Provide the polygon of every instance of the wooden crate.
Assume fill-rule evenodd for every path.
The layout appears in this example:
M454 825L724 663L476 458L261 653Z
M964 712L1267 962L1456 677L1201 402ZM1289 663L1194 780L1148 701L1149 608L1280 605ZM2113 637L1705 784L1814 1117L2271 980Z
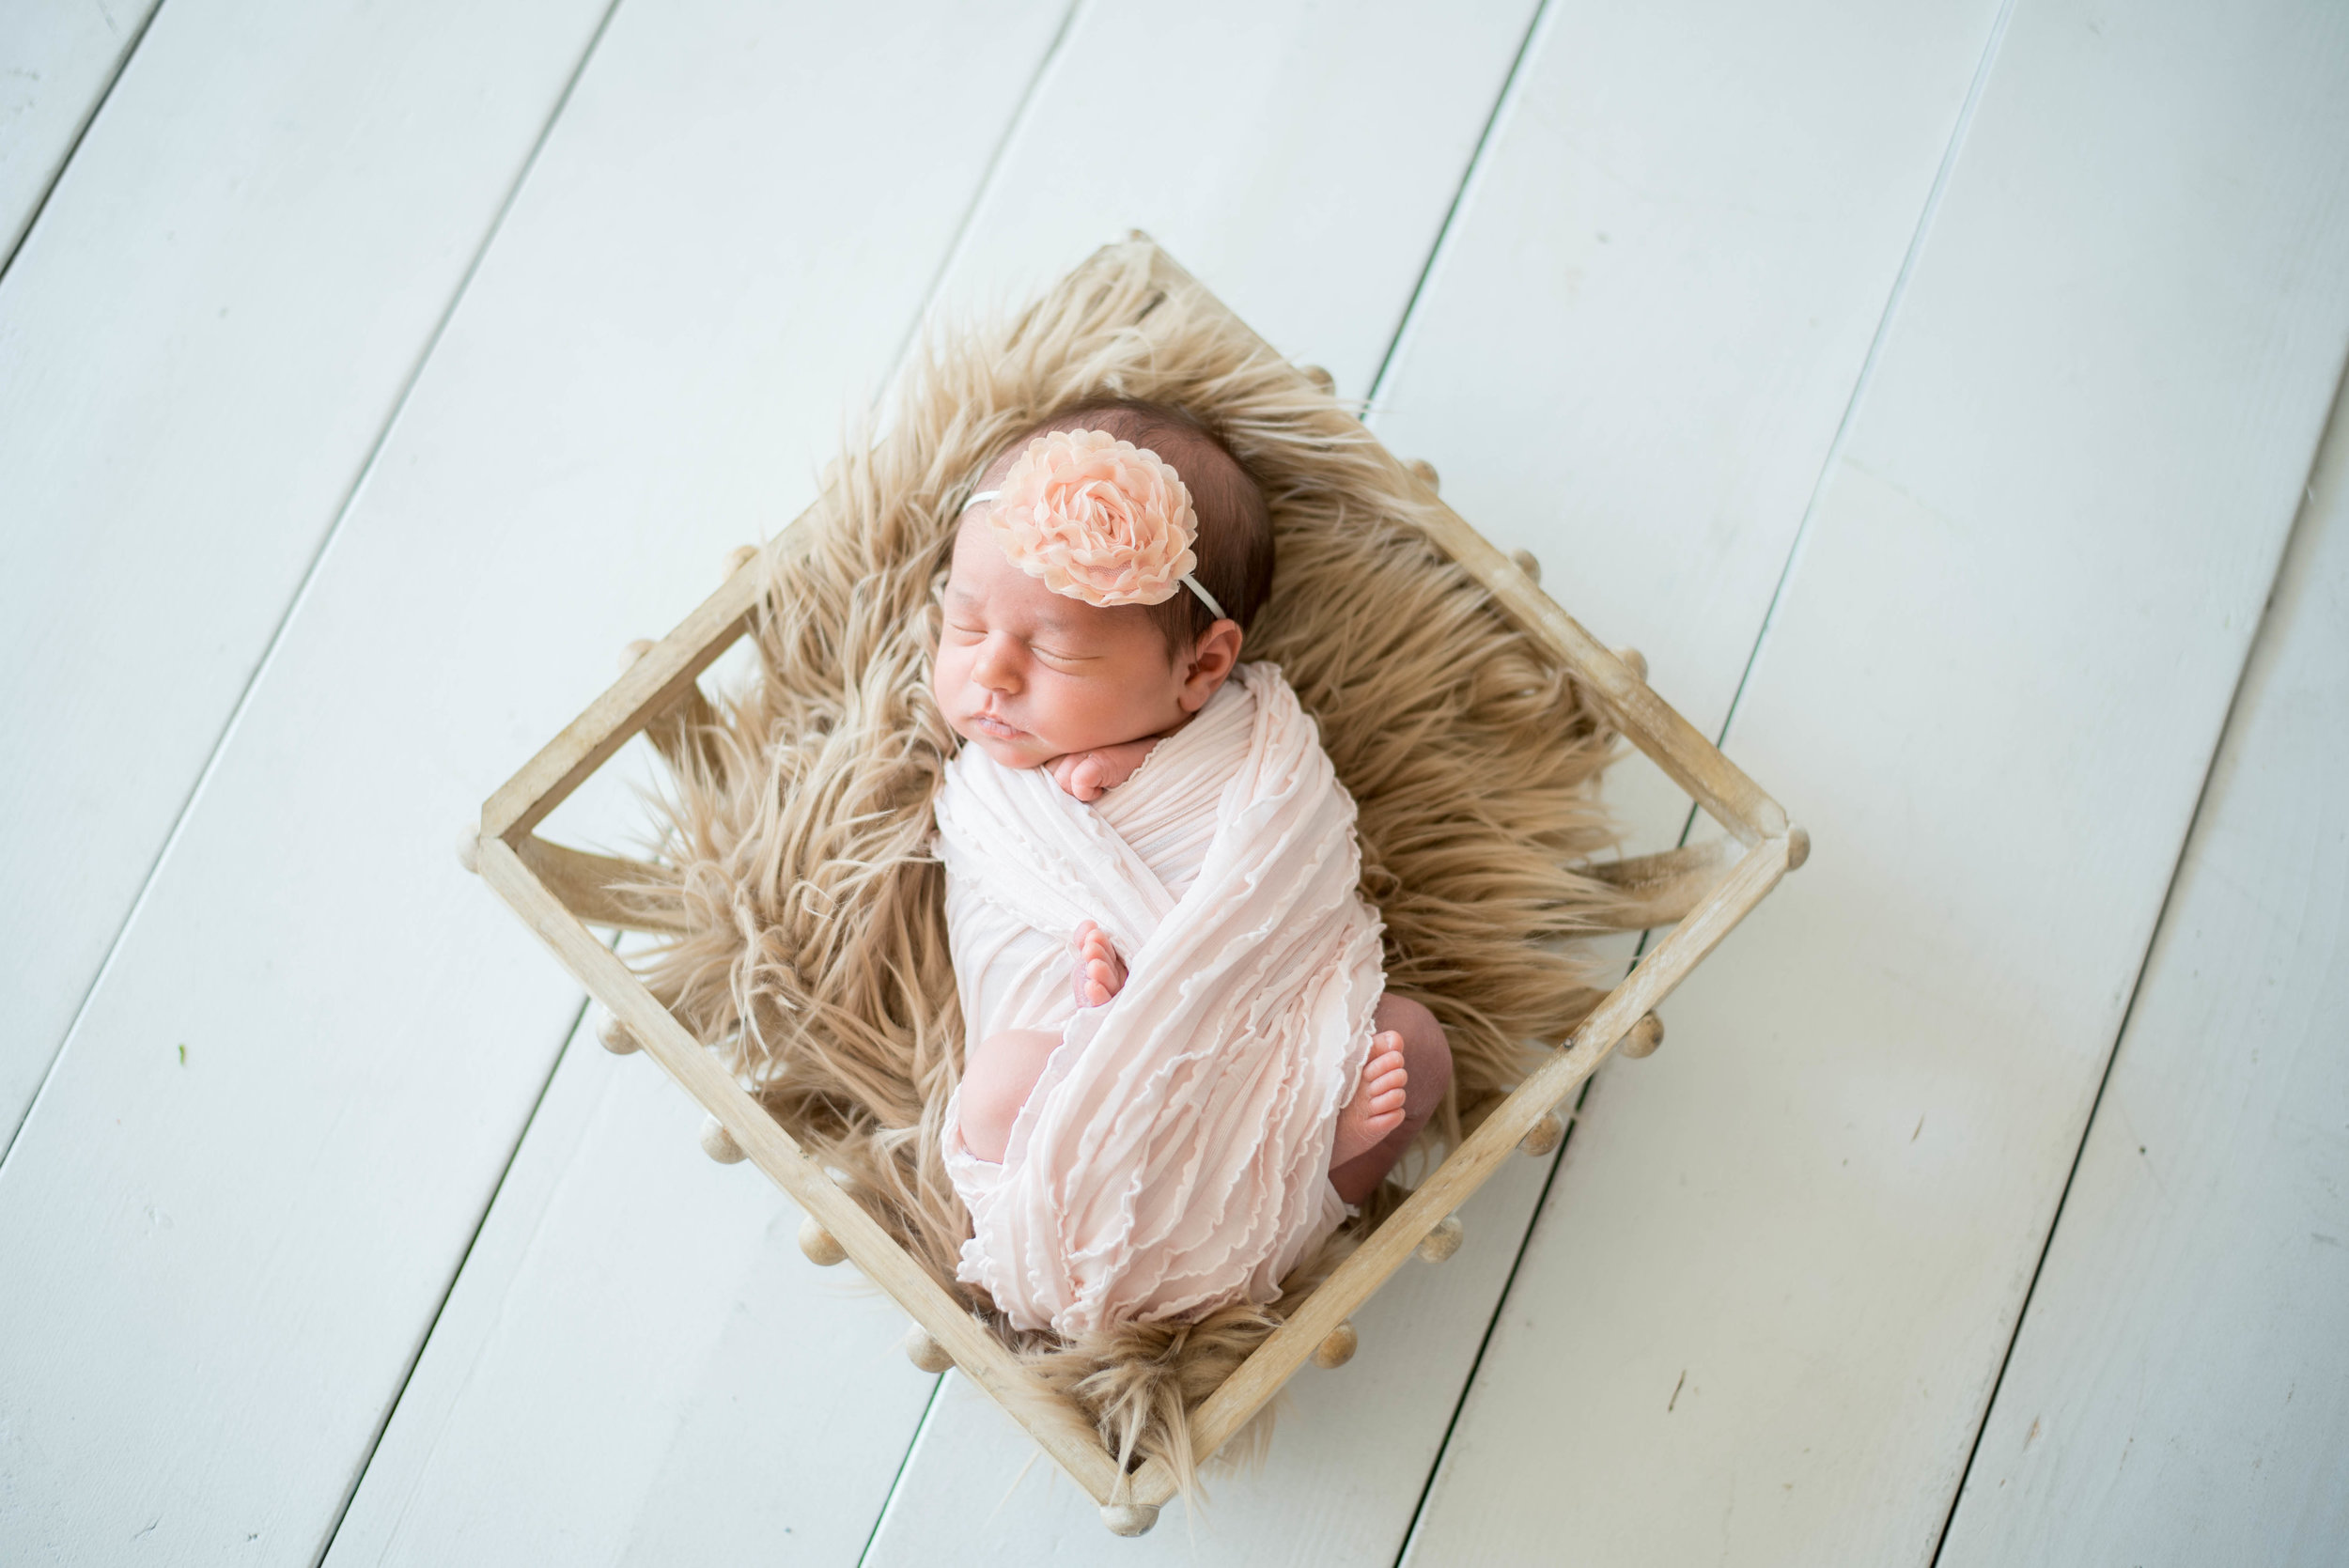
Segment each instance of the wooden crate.
M851 1260L914 1318L909 1352L935 1371L950 1360L999 1402L1099 1504L1112 1530L1141 1534L1175 1490L1172 1475L1155 1460L1126 1475L1084 1412L1046 1387L895 1244L659 1001L589 925L649 928L608 890L643 875L635 863L553 845L534 832L548 815L640 731L671 751L707 703L696 678L750 629L772 555L794 551L796 529L787 529L760 551L747 551L719 590L661 641L646 646L617 681L490 797L462 847L466 859L613 1016L623 1041L641 1047L710 1113L703 1141L716 1158L749 1158L807 1211L801 1245L819 1264ZM1204 1458L1234 1437L1309 1358L1334 1366L1352 1352L1351 1313L1416 1252L1439 1262L1458 1242L1454 1211L1514 1152L1548 1153L1560 1131L1554 1110L1616 1047L1643 1056L1661 1037L1652 1011L1808 851L1808 838L1781 807L1646 685L1638 655L1610 652L1538 587L1530 556L1512 560L1438 502L1432 540L1485 585L1502 613L1554 651L1604 703L1621 732L1727 831L1728 839L1588 869L1635 893L1632 925L1672 927L1570 1037L1515 1091L1483 1115L1460 1145L1191 1415L1191 1446ZM1206 290L1160 252L1152 258L1169 288ZM1424 464L1406 465L1433 503L1435 475ZM1297 375L1326 389L1326 375L1303 366ZM1368 435L1341 413L1347 434Z

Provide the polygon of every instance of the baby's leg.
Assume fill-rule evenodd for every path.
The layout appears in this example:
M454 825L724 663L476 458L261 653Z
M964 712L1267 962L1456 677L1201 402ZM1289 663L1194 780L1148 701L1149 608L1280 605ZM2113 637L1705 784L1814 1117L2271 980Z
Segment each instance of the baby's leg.
M1355 1098L1341 1113L1339 1147L1333 1153L1330 1179L1345 1203L1360 1204L1375 1191L1438 1109L1450 1081L1452 1063L1448 1041L1440 1025L1423 1004L1391 993L1381 999L1373 1017L1377 1036ZM1393 1068L1381 1059L1390 1054L1400 1054L1400 1069L1407 1079L1399 1123L1390 1120L1388 1114L1365 1114L1391 1092ZM1359 1141L1361 1129L1388 1128L1364 1151L1357 1153L1347 1146L1350 1119Z
M1010 1029L987 1037L972 1055L960 1086L958 1110L964 1144L975 1157L994 1164L1003 1161L1013 1125L1062 1038L1056 1031Z

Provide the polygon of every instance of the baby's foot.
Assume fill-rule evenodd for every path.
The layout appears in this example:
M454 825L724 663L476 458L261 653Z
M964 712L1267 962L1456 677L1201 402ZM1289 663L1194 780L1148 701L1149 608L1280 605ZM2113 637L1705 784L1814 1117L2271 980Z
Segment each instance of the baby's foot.
M1082 922L1071 938L1072 979L1076 1002L1080 1008L1103 1006L1122 989L1127 972L1109 938L1093 921Z
M1401 1033L1390 1031L1376 1033L1356 1091L1340 1113L1330 1164L1334 1170L1376 1147L1405 1121L1408 1081Z

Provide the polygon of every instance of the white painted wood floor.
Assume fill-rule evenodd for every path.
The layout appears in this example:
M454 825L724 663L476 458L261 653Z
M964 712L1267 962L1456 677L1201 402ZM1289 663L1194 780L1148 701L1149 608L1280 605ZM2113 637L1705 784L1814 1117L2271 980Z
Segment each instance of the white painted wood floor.
M2333 793L2349 763L2349 415L2333 411L2349 342L2349 12L2329 0L1933 0L1196 4L447 0L20 0L0 9L0 1562L1938 1563L2337 1563L2349 1560L2349 845ZM1268 1464L1126 1543L980 1397L904 1362L895 1312L799 1258L787 1200L698 1154L684 1097L578 1033L581 997L447 849L481 798L600 688L623 642L667 629L714 583L726 549L777 529L924 320L1011 302L1138 225L1299 361L1319 363L1497 543L1536 551L1549 586L1812 829L1815 856L1669 1007L1670 1048L1602 1072L1558 1161L1519 1163L1477 1196L1457 1259L1403 1274L1363 1314L1356 1361L1299 1378ZM1686 824L1628 768L1615 786L1637 848L1672 843ZM566 808L565 836L624 842L634 815L616 784Z

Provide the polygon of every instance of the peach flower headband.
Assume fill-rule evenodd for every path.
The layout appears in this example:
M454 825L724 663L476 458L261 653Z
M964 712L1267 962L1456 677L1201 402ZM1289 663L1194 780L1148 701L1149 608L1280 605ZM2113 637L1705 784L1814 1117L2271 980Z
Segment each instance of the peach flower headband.
M1221 620L1222 607L1195 579L1196 519L1189 491L1174 468L1154 453L1098 430L1054 430L1032 439L1006 474L1001 489L972 495L967 505L993 502L988 522L1007 559L1056 593L1097 606L1161 603L1186 586Z

